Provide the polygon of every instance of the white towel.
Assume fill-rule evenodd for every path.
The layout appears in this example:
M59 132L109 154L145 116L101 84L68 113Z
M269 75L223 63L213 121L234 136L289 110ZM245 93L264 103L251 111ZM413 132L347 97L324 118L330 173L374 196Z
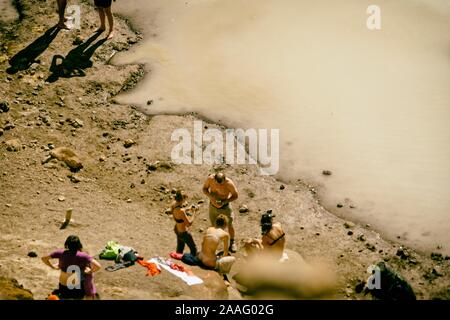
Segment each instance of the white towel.
M174 275L178 277L188 284L190 286L203 283L202 279L198 277L193 275L191 276L184 272L172 269L168 265L161 263L158 259L154 258L153 258L148 261L154 263L163 268Z

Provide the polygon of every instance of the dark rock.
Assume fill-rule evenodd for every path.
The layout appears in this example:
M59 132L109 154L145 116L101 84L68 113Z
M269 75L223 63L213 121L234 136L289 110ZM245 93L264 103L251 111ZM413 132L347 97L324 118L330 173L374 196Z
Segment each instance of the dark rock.
M285 188L285 186L284 185L280 185L280 190L284 190Z
M27 255L29 257L34 258L38 256L34 251L30 251Z
M10 130L15 128L15 127L14 123L10 122L7 122L3 128L5 131Z
M431 253L431 259L435 261L443 261L444 259L443 255L440 253L433 253L435 252Z
M370 293L374 299L394 301L404 300L407 301L416 300L415 294L412 288L407 281L402 278L399 274L385 264L385 262L378 262L374 268L375 274L371 276L370 281L373 276L376 280L377 276L378 271L379 273L380 286L373 288L366 282L364 289L364 294ZM372 285L377 283L375 281Z
M399 247L399 248L396 253L396 255L400 257L403 260L405 260L409 258L410 256L409 252L405 249L403 247Z
M366 243L366 247L371 251L374 252L376 251L376 247L372 244L368 243Z
M337 206L338 208L342 208L344 206L340 203L338 203Z
M329 170L323 170L322 173L323 175L327 175L328 176L332 175L332 172Z
M353 233L352 231L348 231L347 234L348 235L350 236L354 234Z
M154 101L152 100L148 100L147 103L147 105L152 105Z
M0 113L4 112L4 113L8 112L10 108L9 107L9 103L7 101L4 101L0 102Z
M364 242L365 240L366 242L366 239L364 235L365 234L361 234L356 238L359 240Z
M0 128L0 135L1 137L4 133L3 129Z

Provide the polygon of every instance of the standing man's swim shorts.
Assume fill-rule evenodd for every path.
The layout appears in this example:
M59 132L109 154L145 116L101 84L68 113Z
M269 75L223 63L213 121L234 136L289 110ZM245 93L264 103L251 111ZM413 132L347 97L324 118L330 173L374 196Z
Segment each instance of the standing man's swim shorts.
M224 206L220 208L217 208L210 203L209 210L209 217L212 225L215 226L216 219L220 214L224 214L228 219L228 226L232 226L233 224L234 216L233 211L230 204L229 203Z
M98 7L104 8L108 8L111 7L112 3L112 0L94 0L94 4Z

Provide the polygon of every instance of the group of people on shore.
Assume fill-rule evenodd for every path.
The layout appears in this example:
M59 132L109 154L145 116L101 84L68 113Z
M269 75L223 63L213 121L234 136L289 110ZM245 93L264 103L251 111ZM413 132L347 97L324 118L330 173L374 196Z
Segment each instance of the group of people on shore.
M229 284L227 276L236 259L230 254L236 252L235 233L233 224L234 220L234 214L230 203L238 198L238 192L234 182L223 173L219 172L208 177L203 186L203 192L209 199L209 216L211 225L205 232L200 250L198 250L190 230L195 218L197 207L188 205L186 194L180 190L176 192L174 201L171 207L170 213L175 221L174 231L176 235L177 242L176 251L169 254L172 258L180 260L190 265L195 265L208 269L215 270L224 277L224 281ZM93 274L102 268L100 263L82 250L83 247L79 238L74 235L67 237L64 249L59 249L42 258L43 262L53 269L60 270L59 288L52 293L62 299L94 299L96 295L96 290L93 279ZM280 223L273 223L273 215L271 209L261 216L261 223L262 237L258 239L244 239L244 246L248 254L266 252L281 262L283 258L285 241L285 235ZM75 265L79 271L79 280L77 286L73 287L73 269ZM190 248L190 253L183 253L186 245ZM58 265L52 263L51 259L58 259ZM218 252L222 244L223 251Z
M198 251L190 230L194 220L196 208L187 206L187 195L181 190L176 191L175 200L171 208L171 212L175 222L174 230L177 238L177 250L170 255L174 258L180 259L186 263L193 265L197 265L216 270L227 280L226 275L236 259L229 254L236 252L234 221L234 214L230 203L238 198L238 192L234 182L223 173L219 172L209 176L203 186L203 192L209 199L209 217L211 225L206 231L202 242L201 251ZM284 257L285 234L280 223L273 223L274 216L270 210L262 215L261 220L262 238L258 239L249 238L244 240L244 246L248 254L259 252L267 253L282 261ZM190 254L182 254L186 245L190 248ZM217 254L218 249L223 243L223 251Z
M111 9L112 4L112 0L94 0L94 3L98 11L99 15L100 22L100 26L97 30L97 32L104 32L106 29L106 19L108 20L109 28L107 39L112 39L114 36L114 20ZM68 0L56 0L58 7L58 13L59 17L58 26L61 29L71 29L67 24L67 20L65 16L65 13L67 5Z

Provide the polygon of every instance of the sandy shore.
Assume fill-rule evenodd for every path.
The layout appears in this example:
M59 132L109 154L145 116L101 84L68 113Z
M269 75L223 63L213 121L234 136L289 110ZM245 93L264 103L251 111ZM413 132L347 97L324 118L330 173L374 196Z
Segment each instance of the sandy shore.
M176 128L190 128L197 118L193 115L165 115L149 117L132 106L113 104L114 96L123 90L131 89L144 74L142 65L113 66L107 63L114 53L126 50L142 38L124 19L117 19L117 37L111 42L101 42L104 35L91 39L97 23L97 13L85 3L81 5L85 14L80 31L64 31L36 40L58 21L52 5L37 6L38 1L25 1L23 7L24 19L19 23L4 27L0 57L0 67L3 71L10 67L9 60L14 62L15 70L3 72L0 81L1 102L8 102L9 110L0 114L0 276L13 278L33 293L35 299L43 299L57 284L57 272L49 270L38 258L27 256L32 251L40 257L61 246L68 234L79 234L89 254L97 254L110 239L132 246L147 258L173 251L176 243L173 231L173 220L164 213L173 196L172 188L184 188L193 202L205 200L200 190L204 179L215 168L205 165L175 165L170 160L170 152L174 144L169 137ZM263 210L272 209L285 227L288 249L299 253L308 261L323 261L337 274L337 287L332 299L369 299L354 292L355 285L367 278L367 266L385 260L410 283L419 299L449 298L449 261L407 249L399 253L400 243L387 242L369 227L347 223L326 211L320 204L313 187L302 181L284 184L271 177L260 176L257 166L222 166L237 185L241 195L234 205L236 209L245 204L250 212L236 214L236 238L259 235L258 219ZM103 299L217 299L238 298L235 291L225 288L217 274L194 268L194 272L205 281L205 285L189 287L168 273L146 279L144 267L136 266L115 273L99 272L96 276L97 287ZM78 154L84 166L76 175L57 160L41 164L53 147L69 147ZM207 207L203 205L193 228L195 242L200 243L203 231L208 227ZM66 230L58 230L67 208L74 208L74 222ZM50 68L55 55L62 55L67 61L63 67ZM35 56L34 64L16 55L28 46L27 56ZM130 138L136 143L127 149L123 143ZM207 127L218 127L208 122ZM236 257L242 259L240 250Z

